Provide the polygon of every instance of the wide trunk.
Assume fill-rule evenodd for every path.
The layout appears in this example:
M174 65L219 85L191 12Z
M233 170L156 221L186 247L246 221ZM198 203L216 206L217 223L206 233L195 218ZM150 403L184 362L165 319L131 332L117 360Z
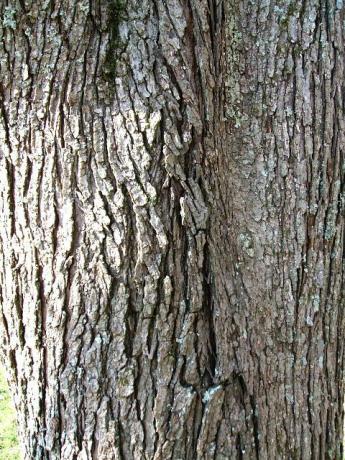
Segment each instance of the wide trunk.
M338 459L342 458L344 369L344 252L345 20L343 1L158 0L16 0L0 6L0 93L1 179L0 288L2 349L15 401L25 459L125 459Z

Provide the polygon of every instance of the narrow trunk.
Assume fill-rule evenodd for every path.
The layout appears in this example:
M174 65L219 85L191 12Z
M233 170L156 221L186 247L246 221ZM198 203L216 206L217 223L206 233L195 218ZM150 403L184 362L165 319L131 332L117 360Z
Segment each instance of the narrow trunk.
M260 2L229 0L68 0L22 0L0 7L0 43L1 71L0 96L1 174L0 207L3 219L0 237L0 289L2 346L18 413L20 433L26 459L154 459L340 459L342 454L344 341L344 70L344 7L340 1Z

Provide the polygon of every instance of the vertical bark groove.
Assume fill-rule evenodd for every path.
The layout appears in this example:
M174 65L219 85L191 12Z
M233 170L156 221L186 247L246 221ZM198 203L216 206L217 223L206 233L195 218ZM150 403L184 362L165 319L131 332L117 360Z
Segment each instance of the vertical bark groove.
M15 400L25 459L200 459L341 458L343 433L344 303L344 7L342 2L203 0L128 0L124 2L96 0L11 0L8 6L0 5L0 107L1 172L0 209L3 219L0 236L0 290L2 347Z

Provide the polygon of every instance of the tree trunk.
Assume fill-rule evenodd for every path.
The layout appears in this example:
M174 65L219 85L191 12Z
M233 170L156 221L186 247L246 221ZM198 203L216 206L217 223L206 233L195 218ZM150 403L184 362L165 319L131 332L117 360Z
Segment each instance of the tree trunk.
M126 459L224 459L341 459L344 415L344 262L345 8L341 0L304 1L164 0L12 0L1 7L0 51L2 80L0 86L1 184L0 287L2 349L15 401L25 459Z

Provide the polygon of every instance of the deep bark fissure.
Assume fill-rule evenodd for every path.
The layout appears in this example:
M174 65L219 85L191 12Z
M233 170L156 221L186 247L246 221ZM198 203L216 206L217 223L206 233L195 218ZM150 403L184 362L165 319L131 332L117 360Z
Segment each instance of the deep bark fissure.
M123 6L114 2L111 16L108 3L102 0L56 0L43 5L37 0L13 2L15 24L5 21L6 10L0 5L0 41L1 69L0 104L1 166L0 211L4 218L0 236L0 263L2 347L14 395L25 457L41 459L200 459L341 458L343 428L344 312L344 66L344 8L341 2L257 2L230 0L128 0Z

